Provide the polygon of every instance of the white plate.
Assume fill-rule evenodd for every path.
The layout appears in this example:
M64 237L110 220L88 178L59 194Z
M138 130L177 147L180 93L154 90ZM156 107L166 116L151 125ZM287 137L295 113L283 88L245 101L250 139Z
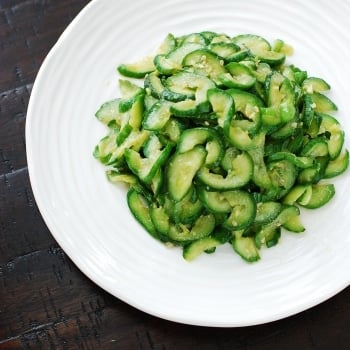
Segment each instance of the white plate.
M288 60L313 75L323 78L332 85L331 97L339 106L337 117L350 136L350 106L348 102L350 75L350 44L347 30L350 2L341 0L290 1L268 0L235 1L229 0L177 0L158 2L151 0L132 1L128 0L94 0L82 11L66 30L43 63L34 85L28 110L26 130L28 161L31 183L40 210L51 232L68 255L84 273L100 286L115 296L139 309L162 318L188 324L223 327L252 325L276 320L299 312L326 300L350 284L350 203L349 199L350 177L349 172L335 180L337 192L331 203L319 210L301 212L307 231L303 234L284 233L278 247L262 250L262 260L254 265L245 264L227 245L219 248L215 254L201 256L192 263L184 262L179 249L169 249L151 238L133 219L127 208L124 189L112 185L106 180L103 166L92 157L92 149L107 130L93 116L102 102L118 96L116 66L123 62L130 62L151 52L169 32L179 35L196 31L211 30L235 35L241 33L257 33L271 40L280 38L294 46L295 55ZM349 149L349 137L345 145Z

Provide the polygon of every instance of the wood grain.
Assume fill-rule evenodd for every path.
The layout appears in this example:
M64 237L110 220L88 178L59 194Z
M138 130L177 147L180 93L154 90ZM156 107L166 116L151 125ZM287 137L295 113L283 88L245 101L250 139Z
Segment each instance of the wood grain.
M350 349L350 333L347 328L350 323L350 288L346 289L331 299L311 309L286 319L259 326L227 329L189 326L163 320L141 312L103 291L78 270L50 234L39 212L30 186L25 151L25 132L26 112L31 91L36 75L43 60L62 32L75 16L89 1L83 0L0 0L0 350L19 349L57 349L188 350L192 349L211 350L241 350Z

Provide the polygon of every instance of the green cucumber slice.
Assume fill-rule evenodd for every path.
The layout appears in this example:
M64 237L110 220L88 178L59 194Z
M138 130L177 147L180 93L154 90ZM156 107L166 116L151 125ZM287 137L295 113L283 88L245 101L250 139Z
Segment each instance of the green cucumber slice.
M184 246L183 251L183 255L184 259L188 261L192 261L198 257L199 255L208 250L215 248L223 243L220 242L220 241L213 237L209 236L210 237L205 237L197 240L193 242L188 245Z
M184 153L176 153L170 160L167 171L167 182L170 196L176 201L180 201L188 192L191 188L193 179L200 168L204 164L207 153L202 146L198 146Z
M247 184L250 180L252 176L253 172L253 165L252 161L250 157L247 153L243 153L238 155L232 160L231 167L227 172L226 176L212 172L206 167L202 167L198 170L197 177L204 185L208 186L213 189L220 190L229 190L238 188L243 186Z
M340 154L337 158L329 161L325 169L324 176L324 178L332 178L341 174L345 172L347 169L349 165L349 152L346 148L346 150Z
M146 57L136 62L127 64L123 64L119 65L117 69L119 73L123 75L124 76L134 78L143 78L149 73L155 70L155 67L152 56L146 56Z
M312 185L311 189L312 189L311 195L309 199L306 201L302 203L301 203L299 199L298 204L299 204L306 208L311 209L316 209L321 207L328 203L334 196L335 194L335 188L333 184L318 184L316 185Z
M251 237L245 237L241 234L243 234L243 230L239 231L234 231L233 234L232 242L232 246L234 250L241 258L250 263L258 261L260 258L259 252L257 246L256 246L253 238Z

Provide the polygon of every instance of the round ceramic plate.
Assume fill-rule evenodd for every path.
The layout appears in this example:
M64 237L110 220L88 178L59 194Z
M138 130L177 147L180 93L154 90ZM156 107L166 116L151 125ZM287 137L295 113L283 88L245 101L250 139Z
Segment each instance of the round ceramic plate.
M227 245L218 248L215 254L204 254L191 263L184 261L180 249L166 247L149 236L134 219L127 208L125 188L112 185L106 180L104 167L92 156L93 147L106 132L105 128L93 115L103 102L119 96L117 65L136 60L152 52L169 32L178 35L207 30L235 35L243 33L259 34L270 41L280 38L294 47L295 53L288 61L308 71L309 75L323 77L332 87L330 97L337 103L339 110L336 115L348 136L350 132L349 84L350 80L350 48L347 30L350 2L341 0L290 1L268 0L235 1L229 0L175 0L159 2L152 0L95 0L88 4L62 35L43 63L34 85L28 110L26 132L28 162L31 182L35 197L43 217L54 237L79 268L97 284L115 296L141 310L164 319L195 325L230 327L259 324L283 318L311 307L329 298L348 286L350 279L350 202L349 198L350 178L349 172L331 181L336 185L336 195L331 202L319 210L301 212L306 231L302 234L283 233L280 243L271 249L262 249L260 262L253 264L246 263ZM349 137L345 145L349 149Z

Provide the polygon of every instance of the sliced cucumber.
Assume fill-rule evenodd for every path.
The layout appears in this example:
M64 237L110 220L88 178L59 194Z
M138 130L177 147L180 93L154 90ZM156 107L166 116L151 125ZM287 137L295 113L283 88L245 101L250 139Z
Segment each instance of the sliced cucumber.
M142 125L144 129L154 131L158 131L163 129L169 120L171 116L170 110L171 104L166 101L157 101L150 109L150 110L145 113Z
M312 192L310 198L306 201L302 203L299 200L298 204L299 204L306 208L311 209L316 209L322 206L323 206L331 200L335 194L335 188L333 184L319 184L315 185L312 185L311 190L312 188Z
M225 192L217 191L207 191L204 187L200 187L198 193L199 197L201 200L204 206L210 211L214 213L228 213L230 212L232 207L231 206L229 202L225 196Z
M227 229L238 230L247 228L250 224L254 221L256 213L256 204L254 200L252 195L247 192L239 190L223 192L223 196L228 202L231 207L231 211L229 217L225 221L223 225Z
M315 92L310 95L313 102L315 106L315 111L321 113L327 113L337 111L338 109L337 105L333 102L330 98L323 94L318 92Z
M144 82L144 85L147 92L152 96L157 99L162 99L165 88L157 72L153 72L151 73L146 75Z
M253 171L252 180L254 184L260 188L263 193L273 188L273 186L266 167L264 151L265 139L265 133L261 132L254 137L254 141L252 143L253 147L247 151L251 158L253 163Z
M275 246L278 242L281 236L281 227L270 224L271 225L266 225L262 228L258 232L255 236L255 243L258 248L260 248L264 245L268 248Z
M313 158L326 156L329 154L327 141L325 139L321 138L314 138L307 143L301 151L301 156L308 157L313 157Z
M179 38L178 43L178 45L183 45L189 43L195 43L200 44L204 46L206 45L207 41L204 35L201 34L203 33L193 33L186 35L181 38Z
M249 89L256 83L256 78L252 75L250 70L244 65L236 62L232 62L225 66L228 71L227 73L223 73L219 75L219 79L226 87L231 88L239 88L245 90Z
M212 52L214 53L221 58L227 60L234 55L239 51L240 51L240 47L237 45L230 42L224 43L226 42L222 42L218 43L212 43L208 45L208 49Z
M278 161L274 161L267 164L267 169L270 180L271 178L272 187L271 189L274 195L274 198L278 199L282 198L286 194L287 194L294 184L296 180L297 174L297 170L294 164L288 160L282 160Z
M329 139L327 142L328 148L328 152L331 159L337 158L341 151L344 143L344 132L341 127L340 123L332 116L325 114L321 114L321 121L319 131L319 133L324 133L326 132L330 134Z
M182 45L177 47L166 55L162 54L156 55L154 59L154 64L156 68L161 74L170 75L180 71L182 68L182 62L185 56L189 53L195 50L202 48L204 44L194 43L185 43Z
M179 140L177 148L177 153L183 153L188 151L192 149L198 145L203 145L204 143L207 151L207 156L204 164L208 167L218 165L221 160L223 156L224 151L224 147L219 135L214 129L202 127L185 130L182 134Z
M149 73L154 71L155 67L152 56L146 56L146 57L136 62L128 64L122 64L118 66L118 72L123 75L127 77L136 78L143 78Z
M251 135L255 135L259 131L261 124L261 116L260 109L263 105L263 101L258 97L251 93L237 89L230 89L226 91L233 98L235 107L236 115L235 120L231 121L231 126L240 128L242 130L247 131ZM237 113L239 113L242 118L238 120Z
M171 213L173 220L176 224L189 224L196 220L201 214L203 210L203 204L197 195L196 191L193 187L186 195L181 201L175 202Z
M267 125L276 125L290 121L294 119L296 113L295 100L295 96L293 88L290 81L286 78L280 73L275 71L271 75L266 81L266 85L268 100L268 105L269 109L267 110L263 119Z
M184 100L186 101L181 101L173 104L170 108L170 112L175 116L177 117L181 117L185 118L192 117L194 118L210 111L210 106L208 102L206 101L202 102L198 102L194 100Z
M247 184L250 180L252 176L253 170L253 165L252 161L250 157L247 153L242 153L233 160L232 159L231 168L227 173L226 176L212 172L206 167L202 167L198 170L197 177L204 185L208 186L213 189L220 190L229 190L238 188L243 186Z
M167 160L170 153L173 145L169 143L165 146L163 146L156 135L153 133L144 146L144 152L145 157L142 157L137 151L130 149L125 149L125 158L128 165L130 169L142 182L149 183L166 160Z
M341 174L345 172L347 169L349 165L349 152L350 151L346 150L344 152L339 155L336 159L329 161L325 169L324 176L326 178L332 178Z
M132 188L128 191L127 198L127 202L131 212L136 219L146 230L148 232L154 237L158 239L158 234L156 229L153 223L150 215L149 204L143 195L139 193L134 189Z
M158 53L156 54L167 54L174 50L176 46L176 39L174 35L170 33L168 33L161 44L158 48L156 52Z
M218 125L223 128L227 128L230 124L233 116L235 112L235 106L233 98L225 91L215 88L207 90L207 96L210 104L214 113L217 118Z
M309 187L309 185L295 185L286 195L283 199L282 202L285 204L290 205L294 205L304 194L308 189Z
M233 233L232 246L235 252L239 255L246 261L252 263L250 262L255 262L259 260L260 258L259 252L252 237L245 237L241 234L243 234L243 230L239 231L236 231Z
M190 261L194 260L195 259L202 253L209 250L213 249L222 244L220 241L215 238L211 236L207 237L205 237L197 240L193 242L188 245L184 246L183 251L183 256L185 260Z
M281 151L282 152L277 152L273 154L268 157L268 161L287 160L291 162L296 166L302 169L306 168L310 168L314 164L314 160L312 156L299 156L299 157L292 153L291 152Z
M303 81L302 86L303 89L306 93L311 94L315 92L324 92L330 90L330 85L324 80L320 78L316 77L309 77Z
M248 34L243 34L241 35L235 36L232 40L233 43L238 45L243 49L245 48L250 50L251 54L255 56L260 60L271 65L278 65L284 62L285 58L285 54L281 52L271 51L271 46L268 41L260 36L256 35Z
M210 235L213 231L215 227L215 218L212 213L206 215L202 215L195 221L193 225L189 227L184 225L171 225L168 232L168 237L173 241L182 244L186 243L206 237Z
M300 210L295 206L288 206L283 208L276 218L271 222L261 226L260 230L258 232L255 237L255 242L258 248L263 245L267 245L265 246L270 247L276 245L281 235L280 227L284 224L289 221L296 216L300 216Z
M193 98L199 103L207 100L207 91L210 89L216 87L212 80L202 75L185 71L180 73L176 74L169 78L168 78L166 82L167 88L173 92L182 94L186 96L186 99L190 99Z
M249 34L241 34L232 38L232 42L242 48L247 48L254 52L260 52L269 51L271 50L271 46L269 42L261 36Z
M282 204L279 202L268 201L266 202L261 202L257 203L256 215L255 219L255 223L259 225L269 223L271 222L278 216L282 209Z
M193 69L195 73L204 75L214 81L216 84L220 82L219 77L227 72L224 66L223 67L224 62L216 55L212 52L206 49L199 49L191 52L186 55L181 63L185 67L189 67Z
M285 229L292 232L296 233L300 233L305 231L305 228L301 221L300 216L293 216L285 222L283 222L285 223L281 226Z
M184 153L176 153L170 161L168 166L167 173L167 177L169 193L172 198L176 201L180 200L187 194L191 187L193 179L198 171L204 163L207 153L203 147L198 146Z
M170 226L170 220L169 216L166 212L164 207L157 207L154 203L152 206L151 204L149 211L151 220L154 226L154 227L157 231L159 233L163 236L167 236Z
M121 100L119 97L118 99L114 99L104 103L101 106L95 114L96 118L100 121L106 125L107 125L113 121L116 121L117 126L121 127L120 126L120 122L121 114L120 116L119 105Z

